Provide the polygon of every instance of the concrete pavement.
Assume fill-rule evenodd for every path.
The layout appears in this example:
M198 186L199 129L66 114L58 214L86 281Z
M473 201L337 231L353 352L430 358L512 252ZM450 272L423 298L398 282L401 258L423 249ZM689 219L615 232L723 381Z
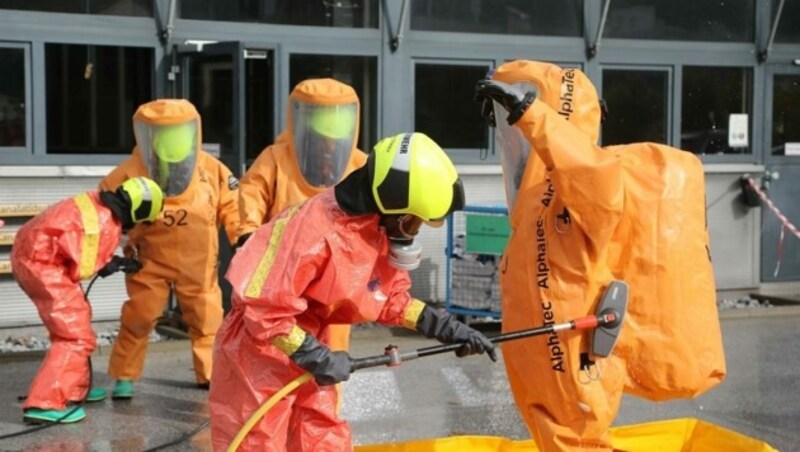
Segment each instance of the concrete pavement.
M463 434L478 434L525 438L529 436L513 404L502 363L493 364L485 357L458 358L449 354L416 360L395 368L377 368L356 372L345 386L343 414L351 423L356 444L382 443ZM796 310L773 311L765 315L739 314L723 319L723 328L729 377L718 387L697 399L662 403L653 403L626 396L615 425L685 417L697 417L762 440L783 451L800 450L800 393L797 375L800 370L800 316ZM49 451L137 451L170 441L195 428L207 418L206 392L194 388L189 344L183 340L153 344L147 362L146 377L136 388L136 397L130 402L105 401L87 406L88 419L80 424L55 427L29 435L0 441L0 450ZM24 394L39 364L40 359L0 363L0 435L23 429L18 395ZM352 356L359 357L379 354L389 342L407 350L428 346L434 343L409 332L373 327L355 330L352 341ZM100 349L94 356L95 378L98 384L110 388L111 383L105 373L107 366L107 349ZM207 428L190 441L169 450L211 450Z

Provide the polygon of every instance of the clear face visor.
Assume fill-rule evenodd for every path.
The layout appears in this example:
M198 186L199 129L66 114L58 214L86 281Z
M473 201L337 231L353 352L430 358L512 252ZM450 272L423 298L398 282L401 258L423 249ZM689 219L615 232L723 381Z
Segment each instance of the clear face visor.
M346 168L355 144L357 124L357 104L325 105L311 104L301 101L295 101L292 106L293 142L298 165L303 176L308 184L317 187L331 187L340 181Z
M173 196L181 194L189 187L194 171L197 157L198 137L198 125L196 119L189 122L175 125L155 125L137 121L134 125L135 138L150 178L157 182L166 196Z
M494 112L496 120L495 138L496 148L500 154L508 206L509 210L513 209L516 198L520 187L531 150L530 144L520 129L507 123L508 112L498 103L494 101ZM515 83L511 86L519 87L524 93L535 89L535 85L528 83Z

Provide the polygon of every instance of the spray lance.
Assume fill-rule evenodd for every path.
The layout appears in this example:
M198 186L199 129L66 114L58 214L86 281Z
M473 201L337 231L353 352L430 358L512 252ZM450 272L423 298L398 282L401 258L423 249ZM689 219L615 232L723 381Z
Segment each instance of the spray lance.
M594 330L591 343L592 354L599 357L606 357L611 354L619 336L626 311L628 298L628 286L624 281L614 280L607 286L598 304L595 315L591 315L559 323L547 323L540 327L503 334L490 338L492 343L499 343L570 330ZM458 343L433 346L402 352L394 345L387 346L383 354L352 360L351 371L381 366L395 367L407 361L428 356L457 351L464 344ZM227 448L228 452L236 451L239 446L249 432L274 405L285 396L312 378L311 373L305 373L285 386L266 401L248 420ZM581 357L581 367L586 371L586 366L593 363L586 357Z
M510 341L568 330L581 330L594 329L592 344L592 354L601 357L606 357L611 354L616 343L622 324L627 304L627 285L621 281L613 281L606 289L598 305L597 314L559 323L550 323L536 328L503 334L490 338L491 342L495 344ZM352 371L384 365L391 367L397 366L406 361L433 355L456 351L464 345L457 343L442 345L432 346L404 352L400 352L396 346L390 345L386 347L384 354L353 360Z

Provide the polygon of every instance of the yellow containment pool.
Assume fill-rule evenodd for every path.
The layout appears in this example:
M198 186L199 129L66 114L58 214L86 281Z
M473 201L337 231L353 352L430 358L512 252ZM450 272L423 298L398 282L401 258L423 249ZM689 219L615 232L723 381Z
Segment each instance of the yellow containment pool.
M660 452L768 452L776 450L764 442L694 418L682 418L673 420L653 422L612 428L611 433L614 448L626 452L648 452L656 450ZM486 436L455 436L451 437L412 441L403 443L359 446L354 449L358 452L444 452L448 451L471 452L485 451L516 452L531 452L539 450L532 440L515 441L505 438Z

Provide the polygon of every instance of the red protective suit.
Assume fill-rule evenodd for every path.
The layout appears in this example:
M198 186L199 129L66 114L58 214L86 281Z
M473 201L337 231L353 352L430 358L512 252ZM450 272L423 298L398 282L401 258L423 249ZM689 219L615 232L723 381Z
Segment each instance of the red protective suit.
M388 239L379 226L378 214L350 216L339 209L332 188L300 205L289 209L259 229L233 257L227 276L233 287L233 308L224 321L215 342L213 379L210 392L212 439L215 450L224 450L247 420L268 398L289 382L305 372L272 342L276 337L288 335L295 325L327 344L329 340L329 326L334 323L347 324L371 321L414 328L419 315L409 294L410 280L408 273L391 267L387 261ZM351 434L348 424L336 414L337 392L334 386L319 386L312 380L277 404L253 429L243 442L240 450L267 451L341 451L351 449Z
M88 359L96 345L95 336L91 328L91 308L83 293L80 281L93 275L110 261L119 243L122 232L120 223L108 208L99 201L99 192L91 191L57 203L27 222L17 233L11 256L13 274L22 289L32 300L36 306L40 317L50 333L51 346L31 386L23 408L63 410L69 401L82 401L88 390L90 381Z
M131 230L125 250L126 256L134 256L142 263L142 270L125 276L129 299L123 304L120 330L110 357L109 374L117 380L138 380L141 376L150 333L163 312L168 300L170 284L174 284L177 299L184 319L188 323L194 361L195 378L198 383L209 382L211 370L211 352L216 331L221 323L223 312L217 273L219 241L218 224L224 225L230 241L234 241L239 219L236 198L236 180L223 164L205 152L198 151L197 164L187 189L181 195L164 197L164 213L154 223L138 225ZM135 148L133 154L101 181L100 188L114 190L126 179L148 174L140 156L139 148Z

